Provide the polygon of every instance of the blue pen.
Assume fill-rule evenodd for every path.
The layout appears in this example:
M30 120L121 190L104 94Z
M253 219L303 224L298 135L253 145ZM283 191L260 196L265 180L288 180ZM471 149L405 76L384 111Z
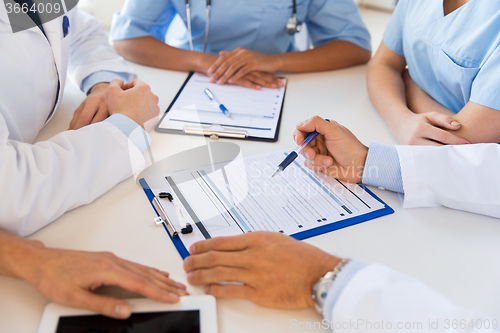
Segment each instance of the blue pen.
M229 111L223 104L219 102L211 91L207 88L204 91L205 93L209 98L223 113L225 115L229 117L230 117L230 115Z
M316 138L319 133L315 131L308 134L302 144L300 145L285 158L279 165L275 171L271 176L272 179L278 172L283 172L287 166L291 164L298 156L305 147L315 138ZM329 122L329 119L325 119L325 120Z
M70 24L69 20L67 16L63 16L63 35L64 39L69 33Z

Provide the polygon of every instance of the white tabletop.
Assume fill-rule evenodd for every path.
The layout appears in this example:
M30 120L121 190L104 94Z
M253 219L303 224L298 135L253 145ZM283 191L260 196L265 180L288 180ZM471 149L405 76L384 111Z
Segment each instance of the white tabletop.
M374 193L396 210L395 214L305 240L335 255L360 259L369 263L379 262L416 277L461 305L492 315L500 313L500 304L497 300L500 293L500 267L497 263L500 256L500 222L495 219L442 208L403 210L398 195L374 188ZM173 278L186 283L181 258L162 227L155 226L152 220L155 215L141 188L130 177L91 204L72 210L29 238L41 240L48 246L70 249L111 251L122 257L171 272ZM296 123L317 114L337 121L346 126L367 145L373 141L388 144L396 144L384 122L370 103L365 85L366 65L333 72L293 75L287 75L289 82L286 96L279 140L275 143L231 141L239 145L244 157L293 146L292 135ZM304 322L321 321L320 316L313 309L297 311L269 310L241 300L220 300L218 304L220 332L293 332L290 323L292 319ZM25 282L9 278L0 277L0 327L2 332L35 332L46 300ZM186 73L160 70L134 65L141 78L149 83L160 98L161 109L165 110L186 77ZM158 160L190 148L206 144L207 138L165 134L151 132L153 157ZM72 112L85 96L69 85L58 113L37 139L46 139L67 128ZM200 287L189 286L191 294L203 293Z
M500 256L500 223L497 219L441 208L403 210L398 194L374 188L373 192L397 211L391 215L306 240L309 243L338 256L360 259L368 263L378 262L418 278L462 306L491 315L500 314L500 283L500 266L497 261ZM92 203L69 212L30 237L44 242L47 246L78 250L111 251L121 257L171 272L173 278L186 283L181 258L163 228L155 226L152 220L155 215L144 193L133 178L128 178ZM277 143L231 141L239 145L244 156L248 156L294 146L292 135L296 123L317 114L335 120L349 128L366 145L373 141L388 144L396 143L385 124L371 104L366 89L366 65L332 72L294 75L285 75L289 78L279 139ZM290 322L294 319L300 322L319 322L322 318L312 309L297 311L271 310L240 300L219 300L218 307L220 332L294 332ZM49 302L25 282L0 276L0 332L35 333L44 307ZM133 64L141 79L149 83L160 98L160 108L165 111L186 77L186 73L153 69ZM164 134L152 132L152 150L155 161L206 143L207 138ZM40 134L37 140L45 140L66 129L75 109L85 96L72 86L68 86L60 108L52 121ZM188 286L191 294L203 294L203 288Z

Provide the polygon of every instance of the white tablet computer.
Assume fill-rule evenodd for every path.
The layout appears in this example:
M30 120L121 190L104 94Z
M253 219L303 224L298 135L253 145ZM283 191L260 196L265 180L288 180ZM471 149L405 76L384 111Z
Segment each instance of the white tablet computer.
M216 301L214 297L207 295L202 296L191 296L181 297L180 303L172 304L167 304L148 299L136 299L126 300L131 304L132 314L130 318L123 320L112 319L87 310L70 308L51 303L46 306L37 333L72 333L95 332L160 333L218 333Z

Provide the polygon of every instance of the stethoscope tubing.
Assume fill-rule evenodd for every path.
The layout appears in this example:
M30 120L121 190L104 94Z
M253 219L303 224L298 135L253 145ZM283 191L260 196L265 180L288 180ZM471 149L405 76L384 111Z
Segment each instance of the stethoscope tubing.
M192 51L194 50L192 36L191 17L191 13L189 0L186 0L186 14L188 34L189 44L190 50ZM210 16L211 6L211 0L206 0L206 22L205 35L203 51L205 54L208 43L209 31ZM292 0L293 4L293 17L296 22L296 15L297 11L296 0ZM288 32L288 27L287 30Z

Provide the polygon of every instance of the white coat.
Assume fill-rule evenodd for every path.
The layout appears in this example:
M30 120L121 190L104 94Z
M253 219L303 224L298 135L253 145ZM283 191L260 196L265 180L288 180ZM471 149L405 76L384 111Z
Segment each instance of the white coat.
M431 332L435 333L444 332L500 332L500 326L499 319L485 316L461 308L440 294L415 279L392 270L385 266L378 264L372 264L356 273L341 293L334 307L331 321L324 323L336 333L345 332Z
M143 162L142 154L117 127L107 122L96 123L76 131L67 131L59 134L48 141L31 144L36 136L57 110L56 98L61 101L68 71L72 81L79 87L84 79L91 74L102 70L131 73L131 68L114 52L96 20L75 8L66 14L70 22L69 36L63 37L62 16L43 25L48 40L37 27L13 34L11 29L5 6L1 3L0 8L0 205L1 229L20 236L25 236L39 229L69 210L92 201L118 183L133 174L133 170ZM56 95L59 82L61 87L58 97Z
M404 208L443 206L451 208L500 218L500 175L498 171L500 164L500 144L475 144L468 145L433 147L429 146L397 146L401 167L404 191Z
M336 332L489 332L500 332L499 318L491 318L463 309L417 280L378 264L373 264L357 272L342 291L333 309L332 322L325 323ZM478 144L471 145L434 147L428 146L398 146L404 189L404 208L442 206L500 218L500 175L497 170L500 165L500 144Z

